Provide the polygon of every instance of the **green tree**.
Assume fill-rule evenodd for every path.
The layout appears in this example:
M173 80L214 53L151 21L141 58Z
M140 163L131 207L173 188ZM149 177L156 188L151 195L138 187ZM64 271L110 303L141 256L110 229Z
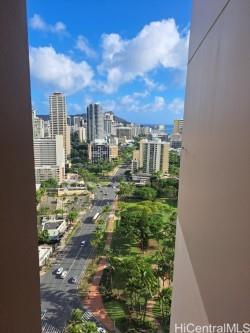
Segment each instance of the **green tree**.
M144 186L144 187L139 188L134 191L134 196L135 196L143 200L155 200L157 195L157 191L155 189L148 186Z
M41 244L49 243L49 235L48 230L44 229L46 230L39 231L38 234L38 243Z
M169 154L169 173L174 176L178 176L179 175L180 163L180 156L177 152L173 151L170 151Z
M98 330L96 324L92 322L84 322L82 318L83 318L83 311L80 309L74 309L71 314L71 318L66 328L66 333L98 333Z
M39 188L36 192L36 203L38 204L40 203L42 198L46 193L46 189L44 188Z
M170 288L164 288L159 294L158 299L160 307L161 315L162 319L165 323L165 325L169 326L170 322L171 305L172 297L172 289Z
M57 180L53 178L49 178L49 179L42 182L41 183L41 188L44 189L53 188L57 188L58 186L58 184Z
M150 238L159 239L162 232L167 221L167 217L164 217L165 212L163 209L164 205L162 205L156 202L146 201L127 208L121 212L120 227L124 232L133 242L135 239L140 242L140 246L143 251L148 248L148 242Z
M121 181L120 186L119 192L118 194L123 198L127 198L133 194L134 190L134 188L135 188L133 183L132 183Z
M70 222L74 222L77 218L78 216L78 212L74 210L73 209L70 213L69 211L68 218Z

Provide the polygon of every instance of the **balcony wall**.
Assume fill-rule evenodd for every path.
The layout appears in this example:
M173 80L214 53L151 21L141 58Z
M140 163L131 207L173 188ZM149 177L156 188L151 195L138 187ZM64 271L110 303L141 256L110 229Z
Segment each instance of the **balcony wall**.
M31 106L29 80L28 49L26 25L25 0L0 0L0 111L1 115L0 128L0 144L1 156L0 169L1 179L0 202L0 262L1 266L0 283L0 333L40 333L40 313L38 255L36 229L35 202L35 183L33 157Z
M202 324L243 323L249 320L249 311L250 307L249 288L250 275L249 262L250 244L249 240L250 194L250 90L250 0L242 0L216 1L194 0L190 44L185 107L179 205L174 280L171 326L171 332L181 332L175 330L175 324L188 323Z

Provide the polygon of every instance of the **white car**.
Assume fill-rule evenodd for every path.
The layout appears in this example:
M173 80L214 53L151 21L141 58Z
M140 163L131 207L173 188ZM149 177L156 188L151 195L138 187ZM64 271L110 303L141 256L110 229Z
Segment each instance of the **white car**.
M61 279L63 279L67 276L68 272L67 271L63 271L60 276Z
M63 267L59 267L56 272L56 275L61 275L63 271Z
M81 247L83 247L85 245L86 241L81 241Z
M98 327L97 330L99 333L107 333L107 332L104 328L100 327Z

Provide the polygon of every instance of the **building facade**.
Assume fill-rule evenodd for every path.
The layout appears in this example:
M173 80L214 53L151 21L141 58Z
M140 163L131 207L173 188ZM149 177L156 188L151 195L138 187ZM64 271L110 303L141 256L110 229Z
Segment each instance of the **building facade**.
M118 126L116 129L116 134L118 138L126 138L127 140L131 140L132 138L132 128L128 126Z
M174 124L173 133L175 134L179 133L182 134L184 122L184 120L180 120L181 119L177 120L174 120Z
M170 146L168 142L163 142L162 143L160 139L157 139L150 141L146 139L140 141L140 152L139 161L140 169L142 169L142 172L146 174L151 174L159 171L163 173L163 174L167 174L168 173L169 165L169 148Z
M55 178L59 183L64 180L65 170L65 162L64 143L62 135L56 135L55 139L48 138L38 139L33 139L34 155L35 168L36 182L38 184L42 183L40 182L51 178Z
M97 163L103 161L109 161L110 159L110 148L108 144L104 143L98 143L94 142L88 144L88 156L89 160L93 163Z
M85 127L79 127L77 133L78 131L78 138L80 143L86 142L87 138L87 132Z
M249 240L250 156L250 133L249 129L250 117L249 107L250 103L250 45L249 41L250 21L250 0L213 0L207 1L193 0L193 9L189 47L186 94L184 117L183 146L181 160L176 243L170 333L183 332L184 325L191 323L190 329L195 332L202 331L225 332L243 330L243 323L249 323L249 311L250 307L249 288L250 275L249 262L250 244Z
M56 92L49 96L49 98L50 118L51 134L52 139L54 139L56 135L63 135L64 147L66 157L70 157L70 136L68 132L67 120L66 101L65 97L62 93Z
M101 105L93 103L88 105L87 110L87 138L88 142L91 142L96 140L96 139L100 140L104 139L104 117L103 113L101 109Z
M33 109L32 113L32 117L33 133L33 138L44 138L45 134L44 125L44 120L40 118L36 115L36 111Z

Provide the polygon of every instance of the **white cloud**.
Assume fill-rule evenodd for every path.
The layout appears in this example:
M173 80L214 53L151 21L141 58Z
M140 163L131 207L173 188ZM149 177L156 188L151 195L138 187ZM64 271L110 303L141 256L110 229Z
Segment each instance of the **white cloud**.
M91 68L86 61L76 62L72 60L69 56L56 52L54 48L50 46L51 47L30 47L30 63L31 75L42 83L51 87L52 88L60 90L67 94L71 94L84 88L92 84L93 72Z
M115 91L120 85L131 81L137 77L145 77L146 74L153 70L161 67L182 70L184 70L186 66L188 43L188 34L183 35L179 32L174 19L169 19L165 20L152 22L144 27L133 39L128 40L122 39L119 34L104 34L102 37L103 59L102 63L99 67L99 72L107 75L107 82L102 87L104 92L110 93ZM145 81L149 86L155 84L146 77Z
M96 58L97 54L96 53L89 45L88 41L84 36L80 35L77 38L76 44L76 48L83 52L87 57L92 58Z
M34 14L32 18L30 20L30 26L35 30L39 30L39 31L55 33L60 34L68 34L67 31L66 25L63 22L59 21L57 22L53 25L47 23L40 15L36 14Z
M179 115L183 113L184 109L184 101L180 98L174 98L168 105L168 110L173 113L177 115Z

